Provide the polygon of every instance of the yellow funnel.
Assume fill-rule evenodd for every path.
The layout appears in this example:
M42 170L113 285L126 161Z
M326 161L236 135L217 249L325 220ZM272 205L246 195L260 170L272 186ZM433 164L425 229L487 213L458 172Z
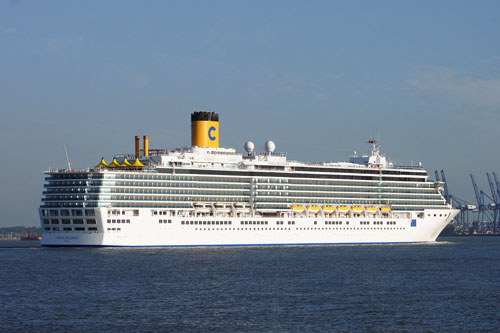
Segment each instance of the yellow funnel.
M135 156L140 156L140 136L135 136Z
M210 147L219 148L219 115L214 112L195 112L191 114L192 143L192 146L203 147Z
M148 136L145 136L143 137L144 141L144 156L149 156L149 141Z

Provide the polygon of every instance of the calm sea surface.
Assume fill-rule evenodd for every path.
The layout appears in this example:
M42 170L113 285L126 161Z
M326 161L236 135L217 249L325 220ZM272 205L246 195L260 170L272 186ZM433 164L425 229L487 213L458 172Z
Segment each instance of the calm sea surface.
M460 238L444 238L434 244L421 245L301 247L152 249L97 249L39 248L39 242L0 241L0 332L39 331L94 332L161 331L318 332L413 331L456 332L500 331L500 237L464 237Z

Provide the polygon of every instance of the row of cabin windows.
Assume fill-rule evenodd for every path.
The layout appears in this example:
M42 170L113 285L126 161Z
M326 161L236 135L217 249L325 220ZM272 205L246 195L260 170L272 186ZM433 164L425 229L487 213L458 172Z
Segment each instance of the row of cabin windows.
M130 223L130 220L128 219L107 219L107 223Z
M181 221L181 224L184 225L231 225L232 223L232 221Z
M171 219L165 220L160 219L159 221L160 225L162 223L172 223L172 220Z
M85 219L87 220L81 219L60 219L62 220L56 219L43 219L43 223L46 224L72 224L70 223L77 224L84 224L84 220L86 224L96 224L96 220L94 219Z
M168 215L169 212L167 211L152 211L153 215Z
M85 227L73 227L75 228L69 227L61 227L63 228L58 227L54 227L50 228L51 227L45 227L44 230L47 231L84 231L86 230ZM96 231L98 230L97 227L89 227L88 226L87 231Z
M373 221L373 224L376 225L382 225L385 223L382 221ZM368 221L360 221L360 225L368 225L371 223ZM386 221L386 224L389 225L395 225L396 223L396 221Z
M398 227L394 228L390 227L331 227L313 227L305 228L307 227L302 228L296 227L295 230L406 230L406 227ZM218 231L233 230L237 231L254 230L273 231L278 230L292 230L292 228L280 227L282 228L270 228L272 227L266 228L250 228L252 227L246 228L240 228L195 228L195 230L200 231L212 231L210 230Z
M260 224L264 225L267 225L268 223L268 221L240 221L240 224L243 225L262 225Z
M113 210L108 210L108 215L128 215L139 216L139 210L123 210L115 209Z
M70 216L70 212L72 217L73 216L83 216L84 212L86 216L95 216L95 210L91 209L81 210L59 210L61 211L55 210L47 210L43 209L42 212L42 216Z

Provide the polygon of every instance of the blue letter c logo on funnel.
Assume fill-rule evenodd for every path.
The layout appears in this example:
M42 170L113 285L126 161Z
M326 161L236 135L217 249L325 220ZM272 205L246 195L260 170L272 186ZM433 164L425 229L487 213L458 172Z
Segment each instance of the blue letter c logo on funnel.
M212 126L213 127L210 127L208 131L208 135L210 140L213 141L217 138L211 134L214 131L216 131L216 128Z

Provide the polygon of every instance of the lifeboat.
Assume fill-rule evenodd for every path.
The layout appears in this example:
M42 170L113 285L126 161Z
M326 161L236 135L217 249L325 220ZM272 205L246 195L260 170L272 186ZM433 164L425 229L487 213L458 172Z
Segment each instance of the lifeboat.
M292 205L291 207L292 211L300 212L298 211L304 211L304 206L298 205Z
M241 202L237 202L232 205L234 206L236 210L248 210L249 208L249 204Z
M388 207L382 207L380 210L383 212L389 212L392 210Z
M369 206L365 207L365 209L366 211L371 213L375 213L377 212L377 208L372 206Z
M317 212L321 209L317 206L313 205L308 205L307 208L308 211L313 212Z
M209 211L211 207L207 206L207 203L201 202L194 202L193 205L196 210L197 211L201 212L205 211Z
M330 206L322 206L322 210L326 212L332 212L336 209L334 207Z
M347 212L349 211L349 207L345 206L337 206L337 211L342 212Z
M363 207L359 206L354 206L350 209L352 209L352 211L361 212L363 211Z
M221 211L230 211L230 207L228 206L226 205L228 204L222 203L214 203L214 206L216 210Z

